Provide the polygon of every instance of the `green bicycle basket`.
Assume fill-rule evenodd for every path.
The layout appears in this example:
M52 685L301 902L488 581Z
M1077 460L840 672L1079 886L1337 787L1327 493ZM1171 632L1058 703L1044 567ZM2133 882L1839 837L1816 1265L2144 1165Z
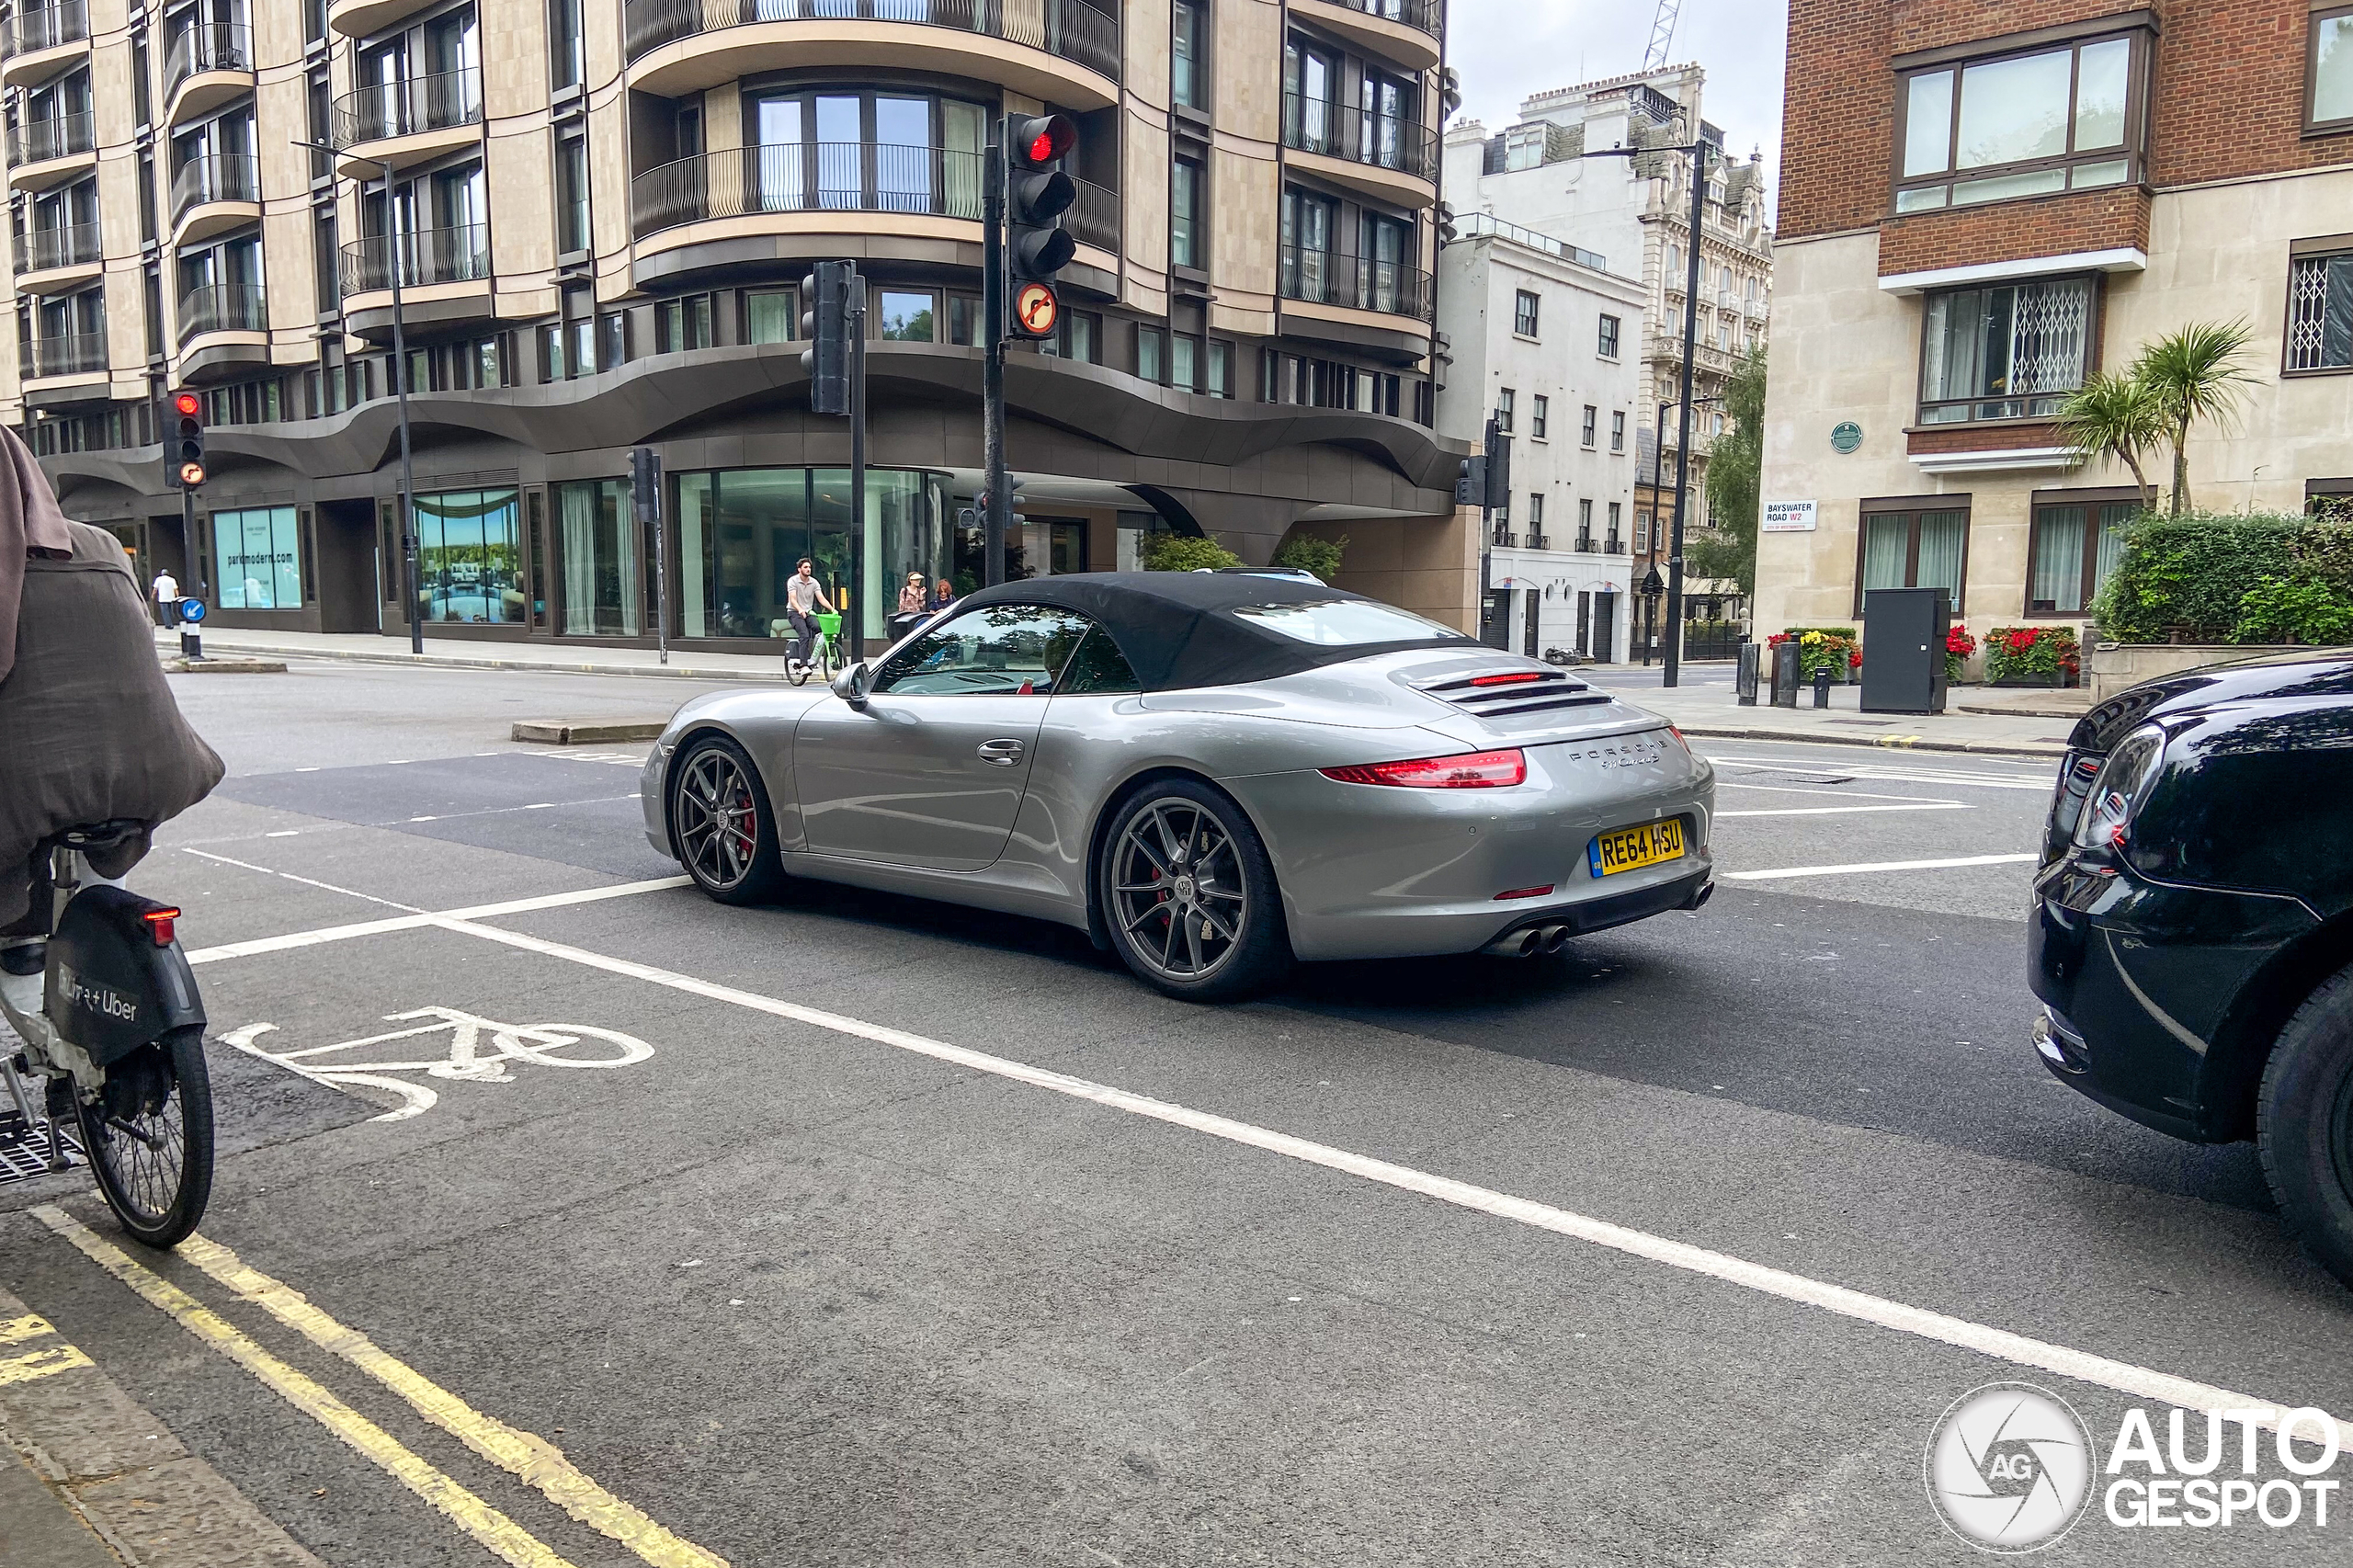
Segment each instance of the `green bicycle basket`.
M814 618L816 623L829 641L838 640L841 633L841 616L837 613L820 612Z

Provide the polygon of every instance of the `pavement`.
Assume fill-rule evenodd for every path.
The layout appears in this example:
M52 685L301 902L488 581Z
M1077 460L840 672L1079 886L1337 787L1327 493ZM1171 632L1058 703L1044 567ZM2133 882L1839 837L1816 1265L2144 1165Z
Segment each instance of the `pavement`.
M1972 1562L1923 1492L1923 1448L1940 1412L1974 1388L2011 1380L2051 1389L2080 1414L2103 1464L2136 1410L2168 1441L2168 1395L2353 1413L2353 1299L2283 1237L2251 1147L2180 1144L2108 1112L2046 1074L2028 1047L2021 919L2052 763L1749 738L1699 741L1719 769L1718 894L1708 906L1579 940L1557 958L1313 966L1263 1002L1206 1009L1159 998L1062 927L801 881L774 907L726 908L686 888L638 828L637 744L551 750L507 740L517 716L657 711L697 689L673 679L289 658L285 676L171 677L185 710L231 767L215 797L168 826L131 884L176 901L207 1006L224 1152L200 1243L161 1256L124 1244L78 1175L0 1186L0 1315L34 1316L137 1406L121 1419L211 1470L230 1498L144 1498L158 1528L243 1506L330 1568L859 1563L1879 1565ZM2346 1521L2147 1530L2114 1522L2098 1497L2052 1558L2080 1563L2338 1563ZM0 1540L72 1489L37 1474L50 1502L0 1482ZM241 1561L167 1545L122 1562L180 1568ZM2286 1478L2268 1440L2249 1449L2256 1484Z

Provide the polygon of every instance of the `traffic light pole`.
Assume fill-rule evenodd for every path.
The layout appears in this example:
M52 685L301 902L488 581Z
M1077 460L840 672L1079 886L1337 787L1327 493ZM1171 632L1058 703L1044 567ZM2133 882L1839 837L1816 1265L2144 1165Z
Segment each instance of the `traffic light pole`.
M1010 524L1011 502L1005 451L1005 340L1006 335L1006 187L1002 123L992 116L983 159L983 366L984 495L984 583L991 586L1004 582L1006 574L1006 541Z
M1689 452L1694 403L1693 386L1709 143L1701 137L1690 144L1692 194L1679 396L1680 406L1677 482L1668 567L1663 686L1672 688L1678 685L1683 601L1685 528L1689 477Z
M866 324L868 291L866 278L852 271L845 313L848 324L851 464L850 502L853 522L850 533L851 589L848 597L849 657L853 662L865 656L863 627L868 589L866 551L867 514L867 458L868 412Z

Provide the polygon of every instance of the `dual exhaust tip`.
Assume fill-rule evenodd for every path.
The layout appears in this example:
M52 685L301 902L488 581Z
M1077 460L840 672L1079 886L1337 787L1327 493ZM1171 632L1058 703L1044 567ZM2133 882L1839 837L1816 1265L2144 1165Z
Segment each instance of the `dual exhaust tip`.
M1528 958L1558 954L1574 934L1573 928L1563 923L1527 927L1511 932L1487 946L1483 951L1491 955L1514 958Z

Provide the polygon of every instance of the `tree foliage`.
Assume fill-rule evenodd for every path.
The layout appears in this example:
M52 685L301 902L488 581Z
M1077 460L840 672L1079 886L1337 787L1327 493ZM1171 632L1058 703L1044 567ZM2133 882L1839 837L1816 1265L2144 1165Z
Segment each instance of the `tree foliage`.
M1348 541L1345 536L1336 540L1305 534L1294 534L1271 558L1274 565L1308 571L1327 585L1335 584L1341 568L1343 552Z
M1163 533L1149 536L1142 549L1144 569L1154 571L1187 572L1203 569L1216 570L1242 564L1241 558L1210 539Z
M1744 595L1754 593L1764 424L1768 372L1766 347L1760 343L1742 358L1725 386L1723 401L1728 425L1710 448L1706 485L1712 536L1693 537L1686 551L1692 576L1736 579Z
M2080 459L2112 458L2123 464L2133 476L2143 511L2154 511L2156 491L2144 472L2143 459L2165 441L2169 429L2165 409L2155 388L2131 373L2097 372L2062 402L2057 418L2061 432Z
M2205 642L2295 641L2321 643L2353 642L2353 527L2338 522L2282 514L2191 514L2180 517L2151 516L2131 526L2119 565L2102 592L2095 612L2103 636L2124 642L2161 642L2175 633Z
M2195 323L2144 344L2128 374L2147 388L2157 404L2173 456L2171 514L2180 517L2188 510L2187 441L2195 424L2207 419L2227 427L2234 422L2247 387L2256 378L2238 361L2251 336L2251 327L2244 320L2226 324Z

